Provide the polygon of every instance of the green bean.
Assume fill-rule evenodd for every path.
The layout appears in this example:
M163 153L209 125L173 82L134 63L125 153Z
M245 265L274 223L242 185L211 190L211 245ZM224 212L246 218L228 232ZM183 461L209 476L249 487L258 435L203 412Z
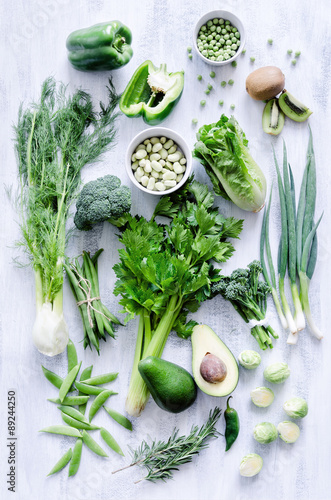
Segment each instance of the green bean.
M72 455L72 449L70 448L59 460L52 469L47 475L48 476L49 476L60 471L61 470L66 466L71 459Z
M82 438L78 438L75 444L70 462L69 469L69 477L70 477L76 474L78 470L80 463L82 451L82 446L83 442Z
M94 386L90 385L80 382L75 382L75 385L76 387L81 393L89 395L97 395L104 391L105 389L102 387ZM117 394L119 393L115 392L111 391L113 395Z
M73 418L77 420L88 424L89 423L87 419L81 412L76 409L69 406L62 405L57 408L62 412Z
M123 325L123 324L115 315L110 312L104 304L102 304L103 313L115 324L124 326Z
M64 422L71 427L78 429L91 430L97 430L100 428L91 424L79 421L62 412L61 411L61 416Z
M132 431L132 423L126 417L114 410L108 407L104 406L103 406L106 411L112 419L113 419L118 423L127 429L131 431Z
M60 388L59 393L59 397L62 403L69 390L76 378L81 366L81 362L74 367L73 367L64 380Z
M97 250L93 256L91 257L90 258L96 270L97 270L98 263L98 259L100 255L101 255L104 250L102 247L101 249Z
M56 388L60 389L64 379L53 372L42 366L42 369L45 376L47 380L53 384Z
M55 426L50 426L40 430L39 432L44 432L48 433L64 435L72 437L81 437L81 435L78 429L69 426L59 425L53 425Z
M112 391L104 390L106 391L101 392L95 399L92 404L89 411L89 422L91 422L93 418L107 400L112 394Z
M75 346L71 340L69 338L69 341L67 345L67 349L68 367L68 374L78 363L77 352Z
M109 447L114 451L120 455L124 456L124 454L120 447L116 441L112 436L106 429L102 428L101 427L100 434L102 438Z
M104 457L108 457L108 456L104 451L92 437L85 431L83 431L82 435L83 441L90 449L93 452L100 456Z
M114 373L109 373L101 375L96 376L91 378L84 379L84 383L93 386L100 385L114 381L117 378L118 374L117 372L112 372Z
M61 402L59 398L49 398L48 401L49 401L56 404L62 404L66 406L81 406L86 404L89 398L89 396L83 396L77 395L79 396L65 397L62 403Z
M80 377L80 381L84 381L86 379L90 378L92 373L93 365L92 365L89 367L85 368L82 372ZM85 414L87 403L84 403L86 404L80 406L79 409L79 411L83 414ZM79 391L79 395L80 397L83 393Z
M91 291L91 298L98 297L100 296L99 286L98 281L98 277L96 273L92 262L88 253L84 251L83 254L83 258L84 274L90 283ZM98 313L102 312L101 304L101 300L93 300L92 304L94 309L94 314L100 336L104 336L104 328L102 316Z

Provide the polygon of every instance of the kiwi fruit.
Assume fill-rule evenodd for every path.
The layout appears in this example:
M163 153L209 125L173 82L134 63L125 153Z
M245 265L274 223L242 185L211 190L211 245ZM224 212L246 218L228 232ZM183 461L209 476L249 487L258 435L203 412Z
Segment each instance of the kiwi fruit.
M284 89L280 97L278 102L281 109L286 116L293 120L297 122L302 122L306 120L312 114L311 110L299 101L291 94L285 89Z
M266 66L258 69L249 74L246 80L246 89L248 93L253 99L258 100L268 100L275 97L281 92L282 92L285 86L285 77L281 70L277 67L273 66Z
M285 116L279 106L277 97L268 101L264 108L262 118L262 125L264 132L273 135L278 135L282 131L284 124L285 120Z

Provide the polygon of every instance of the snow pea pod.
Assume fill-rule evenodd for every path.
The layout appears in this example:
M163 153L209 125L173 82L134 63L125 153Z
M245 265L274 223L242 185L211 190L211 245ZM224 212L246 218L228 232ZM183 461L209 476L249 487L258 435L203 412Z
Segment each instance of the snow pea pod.
M75 366L71 370L63 381L59 391L59 397L62 403L64 399L76 378L81 366L81 362Z
M109 373L101 375L100 375L90 378L84 380L84 383L93 386L100 385L114 381L117 377L119 373Z
M42 366L42 369L45 376L47 380L53 384L56 388L60 389L64 380L64 379L53 372Z
M59 460L52 469L47 475L48 476L49 476L58 472L64 468L72 458L72 449L70 448Z
M69 469L69 477L70 477L76 474L78 470L80 463L82 451L82 446L83 442L82 438L78 438L75 444L70 462Z
M71 340L69 338L69 341L67 345L67 349L68 369L68 373L78 364L78 360L77 353L75 346Z
M48 433L64 435L72 437L81 437L81 434L78 429L73 427L61 425L53 425L55 426L50 426L40 430L39 432L44 432Z
M89 396L71 396L65 397L62 403L63 405L68 406L79 406L86 405L87 402L89 398ZM47 400L53 403L60 404L61 404L61 402L59 398L50 398Z
M91 365L83 370L81 374L80 379L81 382L88 378L90 378L92 373L93 367L93 365ZM85 414L87 403L84 403L86 404L80 406L79 409L79 411L83 414ZM83 393L79 391L78 395L83 397Z
M79 421L72 417L62 412L61 411L61 415L64 422L68 425L74 428L81 430L89 430L89 431L93 430L97 430L100 428L91 424Z
M116 441L112 436L105 428L101 428L100 433L100 434L102 438L111 449L120 455L124 456L124 454L120 447Z
M118 423L127 429L131 431L132 431L132 423L126 417L114 410L108 407L104 406L103 405L104 408L111 418L112 418Z
M97 395L106 390L103 387L93 386L86 384L82 382L75 382L75 385L78 390L82 393L88 395ZM114 395L119 393L116 392L110 391Z
M84 430L82 434L82 437L84 442L90 449L93 452L100 456L104 457L108 457L108 456L104 451L92 437Z
M232 396L227 399L227 407L224 413L225 420L226 424L225 435L226 443L226 447L225 451L229 450L237 438L239 433L240 426L239 419L237 411L229 406L229 401Z
M96 397L91 406L89 412L89 422L91 422L96 413L97 413L106 401L112 394L112 391L104 390Z
M88 420L86 418L81 412L76 409L69 406L61 405L63 406L58 406L58 409L62 412L71 417L81 422L83 422L87 424L89 424Z

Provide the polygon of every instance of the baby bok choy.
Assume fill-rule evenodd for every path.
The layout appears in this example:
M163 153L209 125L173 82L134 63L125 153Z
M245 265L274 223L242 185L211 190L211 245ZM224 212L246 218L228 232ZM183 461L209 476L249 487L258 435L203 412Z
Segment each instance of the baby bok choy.
M71 96L67 95L66 88L63 84L57 85L53 78L48 78L42 85L40 100L25 110L21 104L15 131L15 143L18 163L20 187L18 207L22 237L19 243L29 256L35 275L37 316L33 327L33 339L38 350L44 354L51 356L61 353L68 343L68 330L63 314L63 266L65 254L66 234L66 223L69 213L69 208L77 192L80 181L80 172L85 165L94 161L102 154L113 141L115 132L114 123L116 116L114 111L118 98L111 83L108 88L109 94L109 101L106 107L100 102L101 111L97 113L93 107L91 96L79 89Z

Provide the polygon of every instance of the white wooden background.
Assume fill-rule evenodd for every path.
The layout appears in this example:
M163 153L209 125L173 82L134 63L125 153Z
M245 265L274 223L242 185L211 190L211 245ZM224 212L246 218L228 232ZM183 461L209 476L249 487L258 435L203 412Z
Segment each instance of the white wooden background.
M124 0L120 2L97 0L34 0L10 2L1 0L0 97L1 123L0 170L1 222L0 315L0 498L51 500L130 500L248 500L256 497L262 500L327 500L331 498L330 385L330 334L327 326L330 319L330 204L330 3L326 0L315 3L308 0L235 0L226 2L190 0ZM197 116L200 125L217 120L222 111L229 116L231 103L235 104L234 114L246 133L252 154L264 171L270 187L275 175L271 152L272 142L279 155L285 138L296 182L300 182L304 166L308 135L307 123L299 124L287 120L281 136L273 138L263 133L261 125L262 103L254 102L245 91L245 78L254 68L275 63L286 74L286 88L314 110L309 120L314 135L318 182L317 215L324 209L324 217L319 230L319 257L311 288L311 302L314 315L326 337L320 342L314 340L308 329L302 332L297 346L288 346L270 301L269 307L272 323L281 335L273 350L262 354L262 366L253 373L240 369L240 380L232 401L240 415L241 432L232 449L225 454L222 436L165 484L134 483L144 472L135 468L112 476L111 471L129 463L127 444L135 448L148 434L157 439L166 439L176 425L182 433L188 432L192 424L202 424L215 404L225 408L225 399L212 398L200 392L194 405L183 414L173 415L161 411L151 400L142 416L133 422L134 430L131 434L100 413L96 419L114 434L126 453L125 459L111 453L109 459L98 458L84 447L80 469L75 478L67 479L67 469L48 479L46 474L69 446L70 439L37 433L43 427L60 422L57 407L46 401L57 393L42 375L41 364L64 376L66 368L66 355L47 359L36 351L30 338L35 314L33 273L30 268L18 269L11 260L17 254L13 244L19 236L15 213L6 196L4 186L17 186L17 171L12 139L19 103L23 100L26 104L39 97L41 82L50 75L68 84L70 92L79 86L92 93L96 101L106 97L107 74L81 73L71 68L66 58L65 39L71 31L97 23L118 18L132 29L134 55L130 63L113 74L115 86L121 93L137 66L149 58L157 65L166 62L170 71L185 70L185 88L181 101L164 124L182 134L192 148L197 130L190 123ZM239 58L237 68L228 66L216 70L216 79L209 79L210 67L202 62L194 52L192 62L187 57L186 47L192 44L193 27L201 15L220 6L234 12L242 19L247 31L247 54ZM103 345L100 357L83 349L80 317L66 282L64 310L72 338L85 367L93 362L95 374L119 370L120 376L113 386L120 394L112 399L113 408L123 412L134 348L137 320L118 330L118 338ZM119 245L112 227L106 224L86 234L77 232L68 249L69 256L77 255L84 249L94 251L101 246L106 249L100 260L101 293L107 305L117 314L119 307L112 293L115 277L111 267L116 263ZM301 435L296 444L288 445L279 440L269 445L260 445L253 440L252 431L256 423L266 420L276 423L287 418L281 407L286 397L300 395L308 399L310 414L300 423ZM242 349L257 347L248 330L231 306L219 298L202 306L194 318L213 327L237 357ZM98 164L84 169L84 181L115 172L125 183L129 183L124 166L124 153L131 138L146 126L141 119L132 120L122 116L117 121L118 134L116 147ZM218 199L223 214L245 218L244 228L234 256L223 268L226 273L257 258L262 214L245 213L223 199ZM250 403L249 390L263 384L263 367L275 360L288 361L292 374L286 383L275 388L275 401L269 409L258 409ZM8 468L6 397L10 387L17 391L17 492L7 492L6 475ZM191 344L171 334L163 357L191 370ZM265 465L259 475L250 479L240 477L238 470L240 459L248 452L261 453ZM156 200L132 188L133 212L150 215ZM273 246L276 250L279 233L278 195L275 189L271 222ZM289 48L302 51L295 68L286 52ZM198 179L209 182L202 168L194 160L194 170ZM207 98L203 92L210 81L216 87ZM220 88L220 82L233 78L233 87ZM205 97L208 104L202 110L198 103ZM203 74L203 81L197 82L197 74ZM267 38L275 40L272 46L267 45ZM224 431L223 416L218 429ZM225 101L222 109L218 104L219 98ZM256 58L255 64L250 63L250 55Z

